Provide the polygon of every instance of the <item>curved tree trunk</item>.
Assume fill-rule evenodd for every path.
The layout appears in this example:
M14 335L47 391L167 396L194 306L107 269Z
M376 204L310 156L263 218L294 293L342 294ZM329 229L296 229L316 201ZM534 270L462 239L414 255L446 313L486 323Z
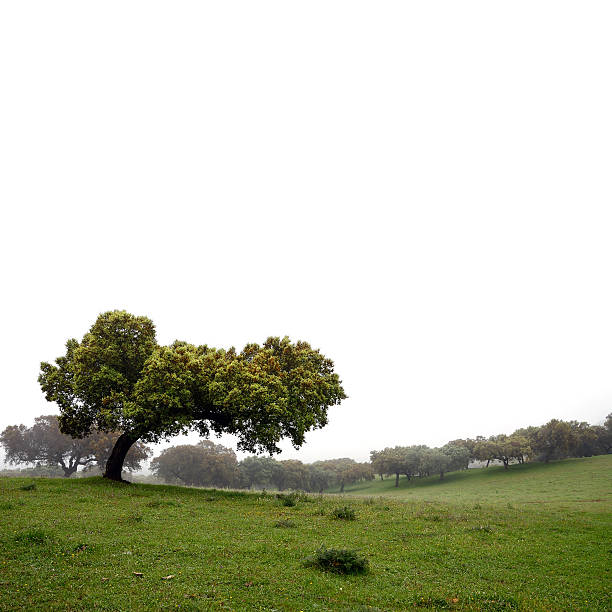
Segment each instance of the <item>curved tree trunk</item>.
M130 448L139 438L129 433L123 433L118 438L106 463L105 471L102 477L121 482L122 480L121 475L125 458Z

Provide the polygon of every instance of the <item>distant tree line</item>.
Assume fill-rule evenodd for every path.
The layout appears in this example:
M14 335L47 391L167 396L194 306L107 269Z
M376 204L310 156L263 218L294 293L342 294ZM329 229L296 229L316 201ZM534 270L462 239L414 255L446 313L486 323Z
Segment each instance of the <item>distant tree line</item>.
M336 486L343 492L346 484L352 484L361 480L370 480L374 478L374 473L369 463L360 463L348 458L334 459L305 464L297 460L277 460L271 457L261 456L250 456L238 461L234 451L220 444L215 444L207 439L195 445L179 445L164 450L151 463L151 471L160 479L169 483L193 486L202 486L244 488L271 488L279 490L301 490L311 492L320 492Z
M430 448L424 445L404 446L389 447L379 451L371 451L370 455L373 471L383 479L385 475L395 475L395 485L399 486L400 475L404 475L408 478L429 476L433 474L439 474L442 479L445 472L458 470L467 468L470 460L470 454L467 448L459 444L450 443L440 448Z
M266 488L315 492L333 489L343 493L345 486L373 479L375 475L395 477L395 485L399 486L400 475L409 479L438 475L443 478L445 473L465 469L476 461L488 466L493 461L502 463L507 470L510 464L612 453L612 414L608 414L603 425L590 425L586 422L553 420L541 426L522 428L511 434L453 440L438 449L423 445L396 446L370 452L370 462L361 463L349 458L328 459L307 464L297 460L279 460L266 456L248 456L239 462L233 450L206 439L194 445L180 445L167 448L152 460L150 467L155 477L167 483L191 486L241 488ZM0 444L5 448L7 462L27 464L39 475L72 475L82 466L84 472L103 466L111 451L117 434L96 432L86 438L75 439L60 432L56 415L40 416L30 428L23 425L7 427L0 435ZM151 455L150 448L138 443L129 450L124 467L131 472L140 469L142 461Z
M445 472L467 469L470 463L477 461L484 462L487 468L492 461L500 461L507 470L511 463L523 463L527 461L545 461L574 457L584 457L612 453L612 413L606 417L604 425L591 425L585 422L565 421L554 419L543 425L518 429L511 435L500 434L488 437L478 436L474 439L456 439L439 448L431 448L422 445L414 446L398 446L370 452L371 464L374 472L382 477L391 475L395 476L395 483L398 487L400 475L404 475L408 478L428 476L438 472L442 479Z

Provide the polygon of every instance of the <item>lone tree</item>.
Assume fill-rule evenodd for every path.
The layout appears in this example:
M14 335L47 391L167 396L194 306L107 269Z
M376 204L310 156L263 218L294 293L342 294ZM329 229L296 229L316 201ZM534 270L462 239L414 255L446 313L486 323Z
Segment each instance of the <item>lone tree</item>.
M277 443L287 437L297 449L302 445L307 431L323 427L327 422L327 409L346 397L332 362L305 342L270 337L263 345L249 344L240 352L193 345L179 340L168 346L157 345L153 322L146 317L132 315L124 311L110 311L100 315L81 342L71 338L66 344L66 353L53 364L42 362L39 382L47 400L56 402L61 410L59 421L62 432L78 438L86 436L94 429L121 432L106 464L104 477L119 481L126 454L136 441L155 442L195 429L203 436L226 433L238 435L238 449L254 452L280 453Z

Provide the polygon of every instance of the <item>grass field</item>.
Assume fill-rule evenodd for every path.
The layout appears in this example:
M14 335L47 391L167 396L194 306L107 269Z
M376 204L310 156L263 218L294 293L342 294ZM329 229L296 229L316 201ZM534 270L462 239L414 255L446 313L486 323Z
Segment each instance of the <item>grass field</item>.
M612 454L587 458L559 461L548 463L529 463L511 466L507 471L501 466L474 469L446 474L442 480L437 475L422 479L416 478L409 480L402 476L399 481L399 487L395 488L395 476L346 487L347 494L392 496L406 500L422 500L458 503L502 503L539 504L570 508L579 505L592 503L597 505L591 510L599 511L599 507L609 510L612 505Z
M287 508L272 494L224 492L149 485L121 485L97 479L0 479L0 610L181 610L358 611L425 609L488 610L611 610L610 582L612 562L610 482L612 455L504 470L495 468L447 476L442 482L403 483L399 491L392 491L393 480L374 483L368 496L313 496ZM321 546L358 548L370 561L370 572L360 576L340 576L304 566L303 560ZM345 504L355 510L356 521L333 519L332 510ZM358 486L350 495L364 493Z

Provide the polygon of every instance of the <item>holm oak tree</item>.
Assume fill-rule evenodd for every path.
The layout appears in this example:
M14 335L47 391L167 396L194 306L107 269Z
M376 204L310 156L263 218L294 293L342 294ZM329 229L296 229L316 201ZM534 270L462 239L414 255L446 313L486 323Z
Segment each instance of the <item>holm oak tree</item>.
M131 315L123 310L102 313L82 340L71 339L66 342L66 353L53 364L42 362L39 382L47 400L56 402L61 410L59 420L61 431L77 438L87 436L93 429L121 432L107 462L104 477L120 481L123 463L129 449L137 441L156 442L193 429L203 435L229 433L238 436L238 448L246 451L275 453L280 451L276 443L288 437L296 448L302 445L307 431L323 427L327 422L327 409L346 397L332 361L305 342L271 337L262 345L248 343L242 351L219 349L176 341L170 346L157 345L154 324L147 317Z

